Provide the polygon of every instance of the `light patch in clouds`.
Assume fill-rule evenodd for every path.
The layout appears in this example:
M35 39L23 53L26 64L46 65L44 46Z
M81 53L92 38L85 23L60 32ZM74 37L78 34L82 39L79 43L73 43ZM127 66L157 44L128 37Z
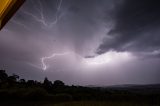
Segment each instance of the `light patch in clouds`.
M86 64L93 66L96 66L108 64L117 64L131 60L132 60L136 57L134 55L129 52L122 52L111 51L107 52L103 54L96 56L92 58L86 58L85 60Z
M78 64L85 65L83 66L92 67L90 68L95 67L93 68L98 67L100 67L104 65L110 66L114 65L118 65L124 63L135 59L136 58L132 53L128 52L122 52L110 51L108 52L107 52L103 54L95 56L88 58L84 58L84 57L73 52L68 52L58 53L54 53L51 55L47 57L46 55L46 57L42 57L41 60L42 68L43 70L47 70L49 68L49 64L51 65L52 63L46 64L48 63L47 61L51 59L58 58L58 57L71 56L71 58L76 58L74 57L78 58L76 57L80 58L76 60L78 61L74 61Z

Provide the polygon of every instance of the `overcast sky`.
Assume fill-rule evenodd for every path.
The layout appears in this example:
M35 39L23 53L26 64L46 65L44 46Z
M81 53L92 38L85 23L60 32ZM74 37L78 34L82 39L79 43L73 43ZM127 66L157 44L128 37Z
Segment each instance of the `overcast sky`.
M0 32L0 66L2 69L6 69L9 74L15 73L21 76L22 78L38 80L42 81L46 76L50 80L63 80L66 84L87 85L104 85L127 84L143 84L160 83L160 16L160 0L27 0L24 4Z

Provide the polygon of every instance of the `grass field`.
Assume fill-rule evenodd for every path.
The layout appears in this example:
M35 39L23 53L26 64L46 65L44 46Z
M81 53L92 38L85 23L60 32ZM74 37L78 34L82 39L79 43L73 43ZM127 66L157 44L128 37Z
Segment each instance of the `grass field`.
M160 106L160 105L156 105L145 103L141 103L129 102L125 101L127 102L115 102L111 101L113 102L107 101L109 102L103 102L89 101L85 101L73 102L59 103L43 102L29 102L25 101L27 102L5 102L1 104L0 105L1 106Z
M51 105L47 105L50 106L157 106L159 105L154 105L148 104L138 103L124 102L70 102L68 103L63 103Z

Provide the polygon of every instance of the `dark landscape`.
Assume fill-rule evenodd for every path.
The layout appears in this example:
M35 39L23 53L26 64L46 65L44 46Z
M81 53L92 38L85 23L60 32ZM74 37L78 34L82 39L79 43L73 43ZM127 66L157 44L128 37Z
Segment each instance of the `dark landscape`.
M94 86L90 87L78 86L73 86L75 85L69 86L64 84L63 81L57 80L53 82L48 80L46 77L43 82L39 82L34 80L29 80L21 79L18 75L14 74L10 76L6 74L5 70L0 70L0 106L53 106L159 106L160 104L160 84L150 85L122 85L103 87L98 87Z

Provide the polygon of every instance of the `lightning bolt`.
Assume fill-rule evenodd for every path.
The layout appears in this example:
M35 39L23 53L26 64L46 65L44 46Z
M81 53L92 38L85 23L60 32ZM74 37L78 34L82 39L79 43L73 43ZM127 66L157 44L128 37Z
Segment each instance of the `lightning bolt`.
M23 10L22 12L27 15L31 17L36 21L40 23L41 23L42 26L49 29L53 27L53 25L57 24L57 22L58 22L60 18L59 13L60 12L63 0L57 0L57 5L58 3L56 10L57 10L55 14L55 20L51 22L47 22L44 16L44 12L42 2L41 4L40 0L38 0L38 3L39 7L35 7L37 11L38 11L40 15L38 17L37 15L27 11ZM33 0L32 3L34 4L36 3L33 3Z
M97 66L113 62L113 59L123 58L123 60L125 56L127 60L130 56L130 54L126 52L126 53L109 52L105 53L106 54L95 56L90 57L92 58L86 58L72 51L70 52L58 53L54 53L50 56L46 57L42 57L41 60L42 68L44 71L47 70L48 67L46 61L53 58L54 59L56 57L60 56L71 55L72 53L72 57L74 54L74 56L79 57L80 61L85 65L90 66Z
M39 2L40 7L41 9L39 11L41 15L41 18L40 19L34 15L30 13L28 13L30 14L26 13L31 16L36 20L41 23L46 27L51 28L53 27L53 25L57 24L57 23L59 20L60 19L59 12L61 9L62 4L63 0L57 0L57 5L58 3L57 8L57 10L55 15L55 19L52 23L51 21L50 24L47 24L44 17L43 12L43 10L41 2ZM41 58L42 69L45 70L48 68L45 62L47 60L53 58L57 56L63 56L69 54L69 52L65 52L63 53L54 53L50 56L46 56Z
M57 24L57 23L60 18L60 16L58 14L61 8L61 7L63 0L60 0L59 5L57 7L56 17L55 21L52 22L49 27L51 27L49 28L53 27L53 25Z
M55 26L61 17L59 14L59 12L60 12L63 0L57 0L57 6L56 10L57 10L55 14L55 20L52 20L54 21L48 23L45 18L44 12L43 5L40 1L41 0L37 0L37 4L39 5L35 6L36 11L40 14L35 14L24 9L19 11L22 11L20 12L26 15L31 17L33 19L38 22L44 27L48 28L52 28L54 24ZM46 56L41 58L41 61L42 67L40 67L31 63L26 63L36 68L39 68L45 70L48 68L46 64L46 60L53 58L57 56L62 56L70 54L69 52L66 52L62 53L54 53L50 56ZM20 22L15 19L12 19L14 20L10 20L14 23L28 30L31 30L32 31L29 27L24 24ZM36 1L32 0L31 1L34 7L35 2Z
M24 24L18 21L13 19L12 21L11 19L11 22L20 26L29 31L31 31L31 29L29 28Z
M50 56L46 57L42 57L41 60L42 65L42 69L45 70L48 68L45 62L47 60L53 58L57 56L62 56L70 54L70 52L65 52L63 53L54 53Z
M23 13L28 16L29 16L33 19L39 23L44 27L49 29L53 27L54 24L55 26L61 17L59 14L59 13L61 9L63 0L57 0L57 6L55 16L55 20L54 20L51 22L47 22L45 18L44 12L43 5L40 1L41 0L37 0L37 4L39 4L35 6L36 11L40 14L35 14L31 12L24 10L21 12ZM44 70L46 70L48 67L46 63L47 60L58 56L63 56L69 54L69 52L65 52L63 53L54 53L50 56L45 56L41 58L41 63L42 67L40 67ZM38 66L31 64L30 65L34 67L39 68ZM31 2L34 4L36 3L32 0ZM25 27L24 25L23 27Z
M57 10L55 14L55 20L52 22L47 23L47 22L44 16L44 12L42 2L41 4L40 0L37 0L38 8L36 5L35 8L38 12L40 15L41 16L38 16L34 14L23 9L24 10L20 10L21 12L22 13L31 17L36 21L42 24L43 27L48 28L52 28L53 26L53 25L57 24L58 20L60 19L59 12L61 9L61 7L63 0L57 0L57 9L56 7ZM29 31L32 31L29 27L21 22L16 20L17 19L12 19L11 22L20 26ZM32 2L31 0L32 4L37 4L32 0Z

